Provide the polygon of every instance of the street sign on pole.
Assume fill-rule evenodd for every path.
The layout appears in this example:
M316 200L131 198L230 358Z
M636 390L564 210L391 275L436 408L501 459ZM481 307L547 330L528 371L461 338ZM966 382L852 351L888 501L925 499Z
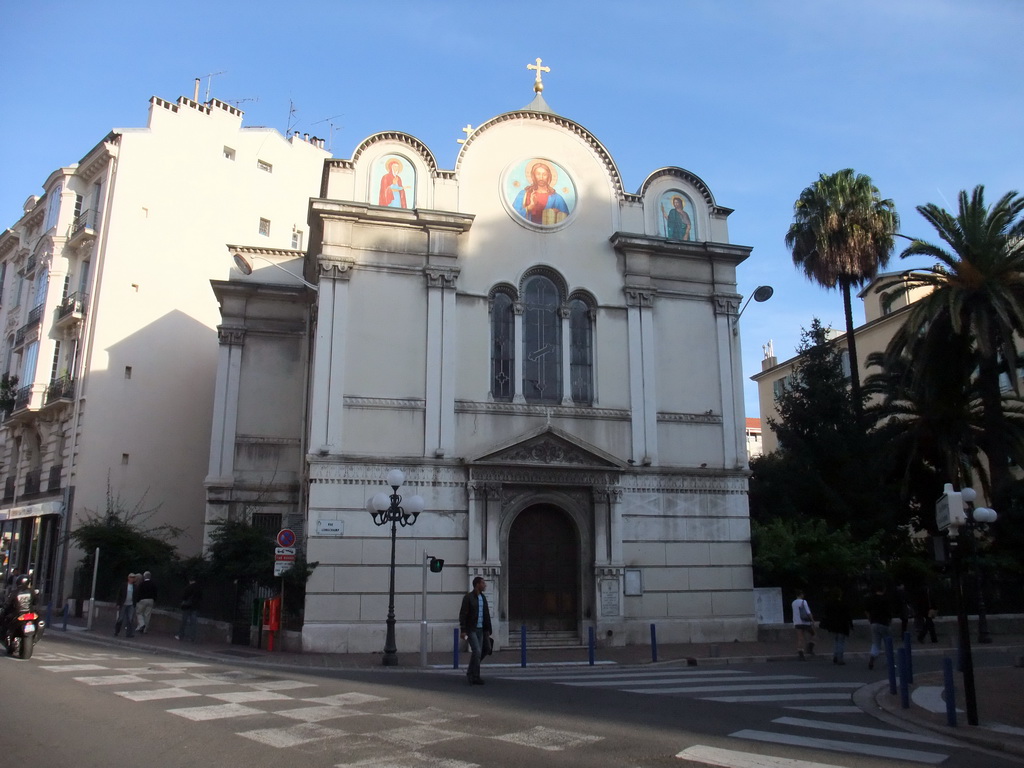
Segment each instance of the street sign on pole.
M296 534L290 529L285 528L280 530L276 537L277 543L279 547L293 547L296 542Z

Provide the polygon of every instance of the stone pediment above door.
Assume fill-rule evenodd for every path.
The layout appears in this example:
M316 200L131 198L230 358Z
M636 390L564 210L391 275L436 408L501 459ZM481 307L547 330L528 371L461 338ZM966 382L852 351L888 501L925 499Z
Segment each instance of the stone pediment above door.
M467 459L470 466L483 468L488 466L572 469L593 469L611 471L620 471L627 468L621 461L599 449L555 427L545 426L539 430L519 436L509 443L496 447L479 457Z

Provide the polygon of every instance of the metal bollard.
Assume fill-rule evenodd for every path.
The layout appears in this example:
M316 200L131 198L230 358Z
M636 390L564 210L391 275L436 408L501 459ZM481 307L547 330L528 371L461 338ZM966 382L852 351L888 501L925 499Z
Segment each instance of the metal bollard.
M589 665L592 666L595 664L595 635L593 627L588 627L588 645Z
M899 670L899 688L901 707L903 709L909 709L910 705L909 694L909 675L908 671L909 661L909 655L904 647L897 650Z
M459 651L460 631L458 627L453 630L453 669L459 669Z
M905 632L903 639L903 646L906 655L907 673L908 682L911 686L913 683L913 668L912 645L912 636L910 632Z
M63 631L67 632L67 627L69 611L69 607L68 604L65 604L62 614L63 624Z
M656 626L653 622L650 626L651 644L652 659L652 663L658 661L657 645L656 632Z
M527 667L527 643L526 634L527 632L525 623L523 624L520 631L521 639L521 667Z
M943 662L943 669L947 723L951 727L957 727L957 715L955 689L953 671L953 661L948 657L944 657Z

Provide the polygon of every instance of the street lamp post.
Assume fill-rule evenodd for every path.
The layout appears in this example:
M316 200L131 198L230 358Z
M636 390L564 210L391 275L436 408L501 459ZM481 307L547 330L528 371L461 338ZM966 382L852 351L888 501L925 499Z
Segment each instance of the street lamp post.
M420 495L410 496L402 506L403 497L397 493L405 479L405 475L400 469L392 469L387 476L387 483L392 489L392 494L378 493L368 499L366 507L376 525L380 526L391 522L391 546L388 613L386 623L386 635L382 665L387 666L394 666L398 664L395 630L395 606L396 531L399 524L404 527L414 525L419 515L424 510L424 501Z
M976 492L971 488L964 488L958 493L952 490L952 484L946 484L944 492L936 507L937 523L940 529L948 528L956 583L956 590L960 655L963 678L965 705L968 723L974 726L979 724L972 653L967 613L967 602L964 587L964 547L970 547L975 552L974 530L979 527L995 521L997 514L994 510L983 507L974 507ZM965 534L963 539L959 538L962 530Z

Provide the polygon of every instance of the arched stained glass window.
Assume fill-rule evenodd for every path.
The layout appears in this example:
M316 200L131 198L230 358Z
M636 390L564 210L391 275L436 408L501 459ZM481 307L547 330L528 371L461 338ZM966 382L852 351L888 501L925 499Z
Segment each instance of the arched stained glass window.
M513 382L515 353L514 336L514 317L512 300L506 293L498 293L494 294L491 305L491 337L492 341L491 362L491 393L494 400L511 401L513 396Z
M570 380L571 396L574 403L589 406L593 401L593 333L590 308L586 302L580 299L573 299L569 301L570 323Z
M553 281L544 275L535 275L527 279L523 292L523 395L528 402L543 402L560 403L562 398L561 323L559 312L561 301L558 289Z

